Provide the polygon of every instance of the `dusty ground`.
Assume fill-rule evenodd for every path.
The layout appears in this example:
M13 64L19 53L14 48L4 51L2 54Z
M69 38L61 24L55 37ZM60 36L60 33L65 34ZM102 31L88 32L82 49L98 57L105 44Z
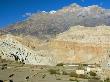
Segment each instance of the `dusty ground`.
M7 62L3 62L5 63L1 62L0 65L0 80L13 80L13 82L101 82L97 80L98 81L89 81L86 79L76 78L80 81L72 81L68 80L71 78L74 79L74 77L70 77L69 75L55 74L50 74L48 70L51 69L58 69L68 71L66 72L73 71L73 69L71 68L60 67L54 66L55 67L49 66L39 66L25 65L14 62L10 62L11 61ZM2 69L3 64L7 64L7 69Z

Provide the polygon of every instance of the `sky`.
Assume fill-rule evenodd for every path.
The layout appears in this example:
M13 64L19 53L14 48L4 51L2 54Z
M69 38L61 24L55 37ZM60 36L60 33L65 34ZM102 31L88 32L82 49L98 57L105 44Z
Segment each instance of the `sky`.
M110 0L0 0L0 28L3 28L11 24L25 20L28 17L25 15L30 15L30 13L35 13L41 11L48 11L61 9L63 7L68 6L73 3L77 3L79 5L83 6L98 5L104 8L109 9L110 9Z

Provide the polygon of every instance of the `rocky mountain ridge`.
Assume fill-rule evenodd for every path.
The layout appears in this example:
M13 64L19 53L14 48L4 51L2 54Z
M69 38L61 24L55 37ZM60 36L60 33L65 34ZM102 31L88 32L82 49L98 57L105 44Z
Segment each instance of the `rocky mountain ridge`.
M3 59L15 60L19 62L22 62L27 64L44 65L54 65L58 63L80 63L95 64L93 63L109 66L110 64L109 58L110 50L110 10L108 9L104 9L96 5L86 7L82 7L76 4L71 4L73 5L68 6L56 11L46 12L44 11L34 14L24 21L19 23L17 23L1 30L0 31L0 54Z
M26 36L29 35L37 37L37 38L45 40L45 39L49 39L53 38L58 34L66 31L72 26L80 25L83 26L94 27L100 25L98 26L102 25L106 25L109 26L110 24L110 10L108 9L104 9L96 5L86 7L82 7L76 4L72 4L72 5L65 7L59 10L54 13L38 12L40 13L33 14L25 21L18 23L15 24L10 26L7 28L3 29L3 30L6 34L10 33L16 35L22 35Z

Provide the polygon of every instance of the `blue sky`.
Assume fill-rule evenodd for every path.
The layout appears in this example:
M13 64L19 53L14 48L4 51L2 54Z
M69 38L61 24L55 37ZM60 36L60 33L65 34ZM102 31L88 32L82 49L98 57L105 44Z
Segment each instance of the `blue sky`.
M34 13L40 11L44 11L57 10L65 6L67 6L73 3L76 3L82 6L98 5L105 8L110 9L110 0L0 0L0 27L4 27L10 24L14 24L16 22L21 21L27 18L22 15L25 15L25 13Z

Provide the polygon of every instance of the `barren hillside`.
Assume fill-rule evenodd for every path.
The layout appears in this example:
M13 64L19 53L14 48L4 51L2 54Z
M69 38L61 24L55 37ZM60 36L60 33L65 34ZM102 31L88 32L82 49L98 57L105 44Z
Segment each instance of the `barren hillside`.
M56 35L56 37L51 39L47 41L40 40L30 36L25 37L19 36L6 35L2 35L0 39L0 51L2 58L14 60L17 56L19 60L17 61L22 61L29 64L34 64L51 65L55 65L55 64L63 62L64 63L84 63L95 64L93 63L100 64L104 65L103 64L107 65L110 63L109 59L110 49L110 28L109 26L98 26L94 28L90 27L78 26L73 26L68 30L62 33Z

